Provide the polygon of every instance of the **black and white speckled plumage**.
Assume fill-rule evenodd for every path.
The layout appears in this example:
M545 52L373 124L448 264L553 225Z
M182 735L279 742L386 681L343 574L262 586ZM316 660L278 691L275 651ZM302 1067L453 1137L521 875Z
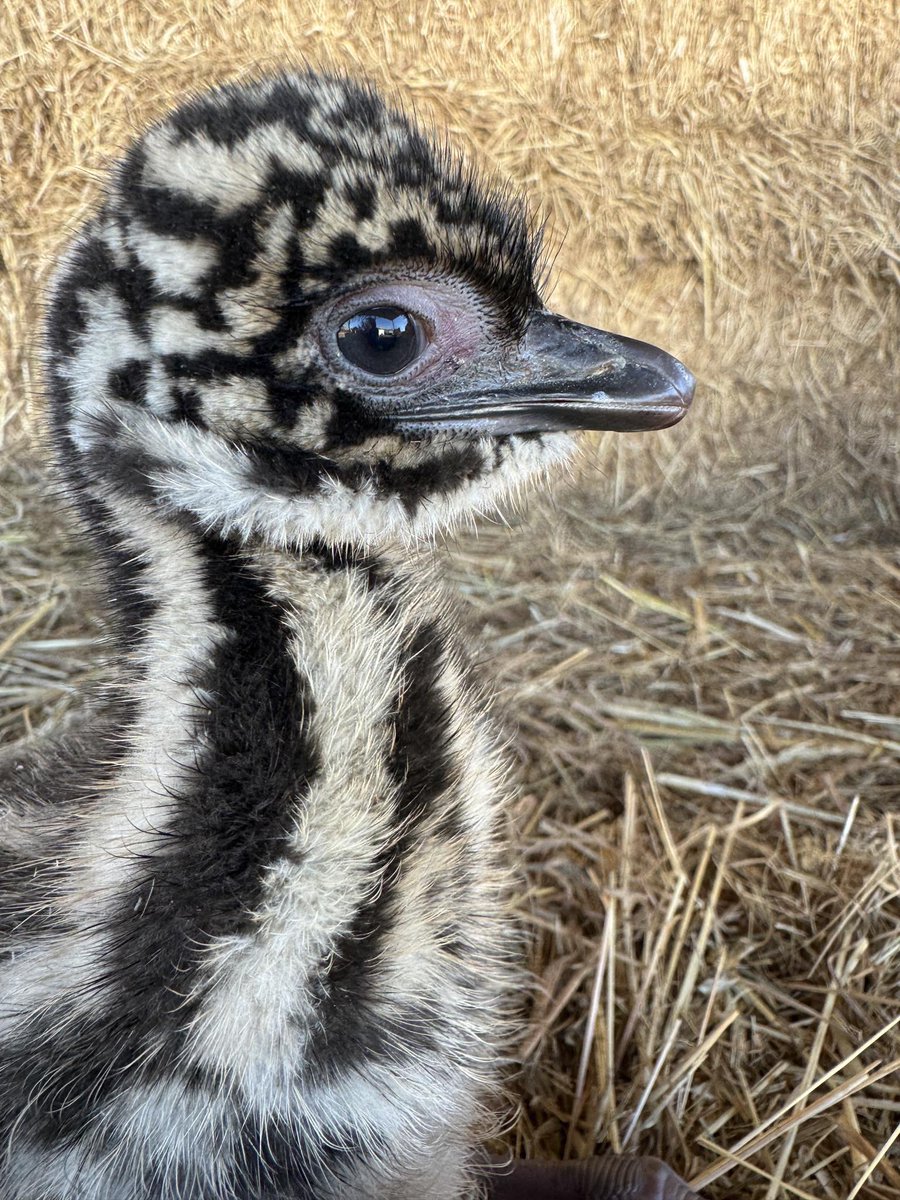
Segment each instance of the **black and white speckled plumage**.
M252 86L227 87L190 103L139 139L114 177L103 209L78 240L57 278L48 324L48 362L58 440L65 456L80 455L78 474L103 475L144 501L196 519L225 536L261 535L284 545L321 535L331 540L421 539L476 508L491 508L533 472L553 462L553 452L518 442L449 438L429 452L403 442L322 363L309 313L352 284L404 263L410 279L446 276L483 297L483 320L499 343L517 340L537 299L534 277L538 247L520 204L483 186L461 161L431 143L369 91L345 81L288 75ZM570 443L564 434L557 454L566 455Z
M46 368L54 436L63 473L105 568L118 669L102 713L65 738L16 751L3 764L0 851L0 1192L5 1200L300 1200L338 1196L461 1200L478 1192L471 1157L495 1099L515 957L498 828L506 768L483 694L467 663L459 630L419 542L502 499L571 455L568 433L401 435L389 419L400 390L390 381L358 391L322 349L321 321L339 319L347 296L376 295L385 278L443 304L461 347L440 369L465 379L468 358L493 363L518 344L536 308L536 243L520 205L490 188L360 85L304 73L224 88L192 100L139 138L111 179L102 207L73 243L55 278L47 322Z
M322 375L307 327L310 308L387 263L423 276L449 271L488 296L499 337L517 337L533 298L534 245L522 214L365 89L333 78L286 76L197 98L139 139L115 174L102 208L69 250L54 284L47 328L47 373L59 459L109 574L112 610L124 655L109 714L78 738L15 755L7 764L0 915L6 964L0 984L0 1174L8 1200L258 1198L340 1195L462 1196L472 1142L495 1084L510 956L496 835L503 762L446 602L410 543L485 505L545 463L534 439L401 441L361 414L357 398Z

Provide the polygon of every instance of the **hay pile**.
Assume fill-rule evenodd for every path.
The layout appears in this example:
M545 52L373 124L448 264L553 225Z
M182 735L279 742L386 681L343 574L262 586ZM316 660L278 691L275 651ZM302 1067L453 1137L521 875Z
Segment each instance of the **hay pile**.
M103 672L87 564L50 497L38 439L40 404L33 340L49 260L95 196L102 167L136 129L189 87L300 58L363 70L530 191L546 212L557 253L553 303L579 318L658 341L685 358L702 380L697 405L686 426L662 436L599 438L575 490L548 501L515 530L489 528L452 546L452 569L517 736L521 796L511 815L524 875L521 911L534 932L535 1003L522 1037L522 1106L512 1140L531 1154L579 1156L601 1144L662 1154L712 1197L881 1198L900 1195L900 583L896 339L900 327L896 13L878 0L788 0L778 5L687 2L579 5L557 0L527 16L509 0L405 4L219 2L176 7L22 0L1 18L0 154L3 176L0 366L0 738L8 742L77 704L77 691Z

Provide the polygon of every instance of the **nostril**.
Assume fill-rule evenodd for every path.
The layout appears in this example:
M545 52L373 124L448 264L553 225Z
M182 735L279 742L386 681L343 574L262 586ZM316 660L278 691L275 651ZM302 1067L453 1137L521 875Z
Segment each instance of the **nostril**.
M616 356L611 356L604 361L595 365L588 373L586 379L601 379L614 373L618 370L623 370L626 364L623 356L618 355Z

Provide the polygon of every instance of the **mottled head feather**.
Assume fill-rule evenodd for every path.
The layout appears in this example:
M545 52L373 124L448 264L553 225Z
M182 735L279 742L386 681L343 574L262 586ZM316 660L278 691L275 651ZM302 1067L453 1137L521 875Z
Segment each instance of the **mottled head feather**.
M431 141L403 114L388 107L373 89L344 79L308 74L282 76L255 84L227 85L192 100L144 136L134 148L115 185L112 201L115 208L124 200L153 231L165 235L176 221L180 232L203 236L210 219L204 204L219 218L239 219L245 228L262 229L286 211L291 217L290 266L281 277L283 303L291 304L352 272L382 265L421 264L452 270L477 284L502 310L513 331L519 334L537 299L534 281L541 243L522 203L510 190L487 182L445 143ZM198 208L172 211L178 200L201 200ZM234 254L228 256L236 276L241 270Z
M427 137L367 86L310 72L224 86L190 100L139 137L113 175L101 210L76 240L56 278L47 326L48 376L62 461L77 486L92 478L91 490L129 492L174 512L188 511L212 529L291 541L349 522L343 536L427 535L472 509L489 508L524 479L568 453L568 438L529 439L399 438L366 406L365 397L327 375L311 317L336 292L385 271L454 280L482 299L499 347L515 344L539 301L535 282L540 244L522 203L497 186L485 184L457 153Z

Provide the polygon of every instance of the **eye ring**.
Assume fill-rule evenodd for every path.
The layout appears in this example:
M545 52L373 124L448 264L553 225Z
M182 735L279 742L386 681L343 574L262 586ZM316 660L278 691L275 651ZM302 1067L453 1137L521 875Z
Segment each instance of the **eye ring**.
M421 323L413 314L393 304L373 304L361 309L345 318L336 332L335 339L340 355L358 369L370 375L382 378L401 374L420 357L426 346L426 337Z

